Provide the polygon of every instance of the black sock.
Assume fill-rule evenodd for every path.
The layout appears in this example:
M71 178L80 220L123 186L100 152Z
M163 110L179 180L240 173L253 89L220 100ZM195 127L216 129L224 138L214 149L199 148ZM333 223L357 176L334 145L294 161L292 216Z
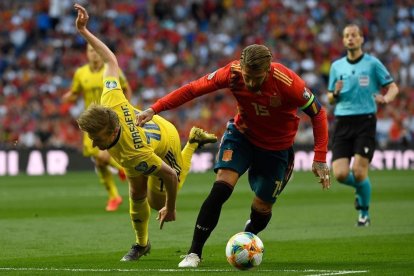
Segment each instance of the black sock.
M216 181L213 186L208 197L206 199L200 209L196 223L193 236L192 244L190 249L188 253L196 253L201 259L202 251L203 247L209 236L216 226L218 222L222 206L225 202L230 196L233 190L233 187L227 183L223 181Z
M251 207L250 221L246 226L244 231L249 232L250 232L257 235L260 232L265 229L269 222L272 216L272 212L267 213L263 213L259 212Z

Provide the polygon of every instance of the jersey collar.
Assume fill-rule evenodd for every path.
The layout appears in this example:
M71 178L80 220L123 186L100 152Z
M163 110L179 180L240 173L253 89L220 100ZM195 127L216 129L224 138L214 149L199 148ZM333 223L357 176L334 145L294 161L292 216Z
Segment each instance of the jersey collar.
M357 63L361 60L362 60L363 56L364 58L364 52L360 57L354 60L351 60L347 58L349 57L346 58L348 62L348 63L352 64L356 64Z
M117 135L115 139L107 148L107 150L114 146L119 140L121 132L122 127L120 127Z

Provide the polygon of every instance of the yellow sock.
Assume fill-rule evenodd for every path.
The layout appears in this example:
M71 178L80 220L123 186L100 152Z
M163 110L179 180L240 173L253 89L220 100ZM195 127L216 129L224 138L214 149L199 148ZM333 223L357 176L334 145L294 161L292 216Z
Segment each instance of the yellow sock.
M118 190L114 181L113 178L112 174L107 166L105 167L98 167L97 170L98 176L101 183L102 184L103 184L107 191L110 199L115 198L119 196Z
M187 143L181 152L183 163L182 169L180 175L180 182L177 189L181 189L187 176L191 166L191 161L193 154L199 145L196 143Z
M135 231L136 237L136 243L141 246L146 246L148 242L148 227L150 215L150 207L148 203L147 198L139 200L134 200L130 198L130 214L132 225Z
M123 168L120 164L119 164L111 157L110 156L109 163L110 165L115 168L119 170Z

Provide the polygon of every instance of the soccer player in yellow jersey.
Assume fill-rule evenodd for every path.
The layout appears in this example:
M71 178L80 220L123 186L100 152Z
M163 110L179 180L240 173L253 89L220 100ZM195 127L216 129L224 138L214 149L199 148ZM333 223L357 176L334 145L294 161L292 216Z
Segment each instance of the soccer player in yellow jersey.
M148 226L151 208L158 210L158 218L161 230L165 222L174 221L176 217L175 206L177 191L183 184L190 168L192 155L199 146L217 141L216 136L208 133L199 128L193 127L190 133L188 142L182 151L180 139L177 130L171 123L159 116L155 116L142 127L135 126L136 115L141 111L136 109L131 105L123 94L119 79L119 71L117 59L107 46L90 32L86 27L89 16L82 6L75 4L75 8L78 12L76 27L79 32L103 59L108 64L104 74L104 87L100 104L93 104L78 118L79 127L92 139L93 145L102 150L107 150L114 159L124 167L129 183L129 189L130 215L136 236L136 242L121 261L133 261L148 253L151 247L148 237Z
M75 102L81 97L83 97L85 109L93 103L99 103L102 94L103 86L103 73L106 66L103 60L88 43L86 52L88 63L82 66L76 70L73 80L71 90L66 93L63 97L63 102ZM122 202L122 197L120 196L111 172L109 168L109 165L117 169L121 180L125 180L125 174L123 168L111 157L107 151L103 151L93 147L91 139L86 135L83 136L83 155L87 157L91 157L94 162L99 179L106 189L109 197L106 208L106 211L116 211ZM120 84L127 98L129 99L131 95L131 90L121 70L120 73Z

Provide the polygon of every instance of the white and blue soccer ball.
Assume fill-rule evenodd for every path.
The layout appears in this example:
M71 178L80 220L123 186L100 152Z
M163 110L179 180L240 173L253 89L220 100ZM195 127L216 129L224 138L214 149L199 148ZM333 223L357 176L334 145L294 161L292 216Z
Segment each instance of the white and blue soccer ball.
M252 233L248 232L241 232L232 236L229 240L226 247L226 253L227 261L234 267L240 270L247 270L259 266L262 261L264 251L264 247L263 243L260 238L256 235Z

